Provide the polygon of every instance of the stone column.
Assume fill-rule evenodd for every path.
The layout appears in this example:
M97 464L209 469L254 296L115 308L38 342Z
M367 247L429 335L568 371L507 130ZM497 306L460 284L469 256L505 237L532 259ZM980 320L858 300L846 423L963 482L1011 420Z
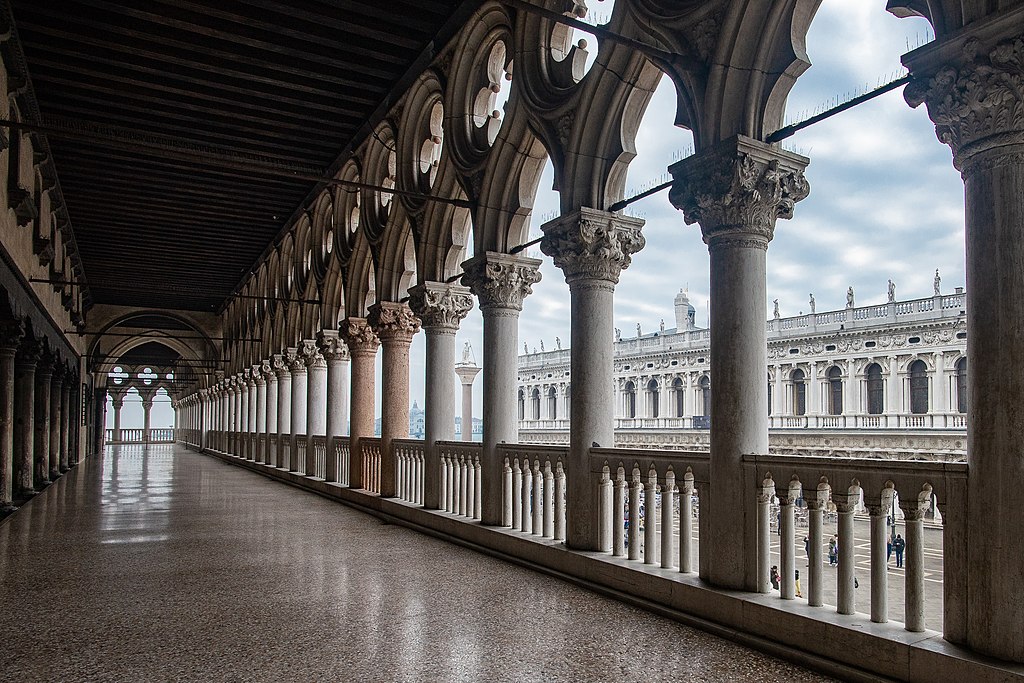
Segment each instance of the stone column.
M15 360L15 403L14 410L15 420L14 443L15 452L14 463L14 482L15 496L22 497L33 496L36 492L33 482L35 403L35 371L43 352L41 343L27 337L19 347ZM100 423L97 430L103 432L104 424Z
M892 505L892 493L887 496L883 494L876 497L866 497L865 501L870 517L870 548L871 582L870 589L871 601L870 612L872 621L878 623L888 623L888 582L887 578L888 562L887 544L889 535L888 518Z
M52 371L50 388L49 425L50 432L49 437L48 477L50 481L54 481L61 476L60 466L61 448L61 427L64 417L61 411L61 400L64 378L63 365L59 360L55 360Z
M292 386L291 374L288 363L287 354L274 354L273 359L274 371L278 381L277 427L278 441L272 464L276 467L280 467L284 465L282 457L284 441L291 438L291 408Z
M153 393L148 393L144 396L140 392L144 414L143 443L148 444L151 440L151 410L153 403Z
M381 472L380 497L392 497L397 495L397 462L393 452L392 441L409 437L409 347L413 337L420 328L420 322L408 305L383 301L371 307L368 320L377 334L383 350L382 369Z
M72 411L72 389L78 385L78 373L72 370L66 370L65 380L62 386L61 399L61 413L63 417L61 429L59 467L61 474L68 471L70 461L77 462L77 452L73 458L70 451L75 447L76 441L72 435L78 428L79 417L77 411Z
M375 332L364 318L348 318L342 323L340 332L348 346L351 356L350 447L349 475L351 488L361 489L364 485L363 476L363 464L361 438L372 437L374 432L375 410L375 358L380 342Z
M348 410L348 397L347 393L349 356L348 348L336 330L324 330L319 333L317 342L321 355L326 363L326 425L325 429L327 453L325 471L325 479L329 482L336 482L340 480L339 464L336 454L335 440L344 434Z
M480 369L472 360L464 361L456 365L455 372L458 376L462 386L461 441L472 441L473 425L473 383Z
M670 166L675 183L669 195L673 205L682 210L687 224L699 223L710 254L711 281L710 374L714 381L711 394L710 463L710 508L706 517L714 543L708 545L708 577L711 583L728 589L756 590L755 483L746 481L742 460L743 454L768 452L765 307L766 295L766 252L778 218L792 218L795 203L808 195L810 189L803 175L806 158L743 136L737 136ZM706 514L702 502L701 519Z
M424 420L425 462L423 479L424 507L439 510L441 498L441 464L437 441L454 440L455 420L455 388L451 373L458 372L455 364L456 348L456 335L460 322L472 308L473 301L470 289L452 284L428 282L410 289L410 307L422 321L426 336ZM464 420L466 408L463 402Z
M306 364L297 347L287 349L287 357L291 374L291 451L289 467L290 471L299 471L299 465L297 449L298 436L307 434L307 412L308 378Z
M518 334L518 319L524 298L532 292L532 285L540 280L539 267L542 261L494 252L486 252L463 263L464 275L461 283L469 287L478 298L483 318L483 433L481 494L483 501L481 520L483 524L510 526L512 521L503 519L504 506L502 499L505 466L498 456L497 447L501 442L514 443L518 441L517 385L518 375L517 356Z
M245 372L245 386L246 396L245 423L243 429L245 433L245 442L244 457L249 460L255 460L255 455L257 416L257 403L256 368L247 368Z
M267 390L266 375L264 371L264 366L262 363L252 368L255 385L255 440L254 451L251 459L257 462L263 462L265 450L265 436L267 432Z
M53 374L53 356L45 352L36 368L35 379L34 404L33 467L33 478L36 490L40 490L49 484L50 432L51 385Z
M837 613L845 615L855 614L855 554L854 521L853 517L859 500L859 493L851 492L834 494L833 498L838 514L838 532L839 552L837 574Z
M306 460L304 466L304 472L308 475L314 475L316 458L313 443L313 436L324 436L326 432L327 365L319 350L316 342L312 340L303 340L300 351L307 368L306 425Z
M112 442L116 443L121 441L121 411L123 407L123 403L124 397L119 394L112 394L111 397L112 407L114 412L113 419Z
M276 372L273 367L273 357L263 362L262 370L266 381L266 398L265 415L266 421L264 439L263 462L268 465L273 464L273 453L271 447L271 435L276 436L278 429L277 425L278 415L278 380Z
M567 483L567 546L574 549L597 551L602 549L599 531L601 517L599 491L590 473L590 447L614 447L615 397L609 389L613 384L614 292L621 270L629 266L632 254L637 252L646 244L641 232L644 220L583 207L573 213L561 216L543 225L542 251L553 258L554 264L563 271L571 296L571 329L570 372L573 384L574 399L570 406L570 446L567 466L570 473ZM653 401L644 388L637 386L649 403ZM653 406L647 405L644 412L650 417ZM653 556L655 548L647 547L647 553ZM654 508L649 505L649 512L653 521Z
M939 140L952 148L954 166L961 172L965 187L968 353L971 365L967 380L971 414L968 429L967 542L972 549L967 562L969 598L966 602L966 643L979 652L1015 662L1024 662L1024 642L1020 630L1020 616L1024 608L1024 582L1020 581L1024 542L1024 508L1020 484L1024 479L1024 411L1019 409L1019 398L1024 392L1024 375L1014 370L1024 346L1020 331L1024 326L1024 270L1019 266L1024 258L1024 123L1022 89L1024 81L1024 6L1019 5L971 22L967 28L922 46L902 58L914 78L904 92L910 106L926 104ZM912 546L908 521L908 602Z
M13 511L15 442L14 430L15 388L15 355L24 334L24 324L19 321L5 321L0 324L0 513Z

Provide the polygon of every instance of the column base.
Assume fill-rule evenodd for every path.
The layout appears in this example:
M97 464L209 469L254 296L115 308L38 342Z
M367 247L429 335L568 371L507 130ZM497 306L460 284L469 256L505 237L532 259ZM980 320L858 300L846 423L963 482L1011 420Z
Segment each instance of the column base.
M0 505L0 520L11 514L19 509L18 507L8 503L9 504Z

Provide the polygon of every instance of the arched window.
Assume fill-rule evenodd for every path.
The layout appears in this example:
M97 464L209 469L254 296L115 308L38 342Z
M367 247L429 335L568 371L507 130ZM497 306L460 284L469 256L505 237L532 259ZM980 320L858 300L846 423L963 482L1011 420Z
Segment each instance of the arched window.
M884 382L882 376L882 370L879 364L873 363L866 368L867 402L867 410L868 414L876 415L884 413Z
M660 392L658 382L652 378L647 385L647 416L653 418L658 418L659 414Z
M706 375L701 377L698 384L701 397L702 416L710 416L711 398L710 391L711 393L710 380Z
M806 390L805 373L800 369L796 369L791 373L792 391L792 414L801 416L806 414Z
M967 358L961 358L956 364L956 380L957 402L957 409L959 413L967 413Z
M571 383L565 387L563 398L563 403L564 419L570 419L571 401L570 402L571 394Z
M910 364L909 370L910 402L911 413L916 414L924 414L928 412L928 381L926 364L922 360L917 360Z
M626 382L624 389L624 416L631 419L636 417L636 389L633 381Z
M772 385L770 374L767 379L768 415L771 415L773 411L772 404L773 406L772 400L773 396Z
M682 417L684 413L685 401L685 391L683 383L680 378L676 378L673 382L672 386L674 398L673 402L675 410L674 417Z
M558 401L557 396L557 391L555 387L550 387L547 394L549 419L553 420L557 420L557 405Z
M541 395L539 389L535 388L532 394L532 420L541 420Z
M525 398L523 389L519 389L518 394L518 419L521 421L525 419Z
M828 370L827 375L829 390L829 414L834 415L841 415L843 412L843 389L842 372L838 367L834 366Z

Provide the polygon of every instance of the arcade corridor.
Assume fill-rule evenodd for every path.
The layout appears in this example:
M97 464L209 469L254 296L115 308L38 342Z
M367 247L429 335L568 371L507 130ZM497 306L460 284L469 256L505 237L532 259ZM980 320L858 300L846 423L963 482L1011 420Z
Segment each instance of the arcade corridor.
M310 681L317 680L474 681L583 680L802 681L823 680L806 670L553 579L405 529L173 445L109 447L102 458L89 458L0 525L0 618L5 643L0 652L0 669L8 679L31 681Z

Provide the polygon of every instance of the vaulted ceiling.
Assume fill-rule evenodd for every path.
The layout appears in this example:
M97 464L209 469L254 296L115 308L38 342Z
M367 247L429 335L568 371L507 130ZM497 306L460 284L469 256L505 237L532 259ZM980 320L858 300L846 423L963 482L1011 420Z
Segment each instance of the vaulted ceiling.
M350 0L147 0L9 0L38 108L79 248L92 302L143 307L217 311L300 207L322 187L316 179L330 174L365 137L407 86L481 2L477 0L391 0L387 3Z

